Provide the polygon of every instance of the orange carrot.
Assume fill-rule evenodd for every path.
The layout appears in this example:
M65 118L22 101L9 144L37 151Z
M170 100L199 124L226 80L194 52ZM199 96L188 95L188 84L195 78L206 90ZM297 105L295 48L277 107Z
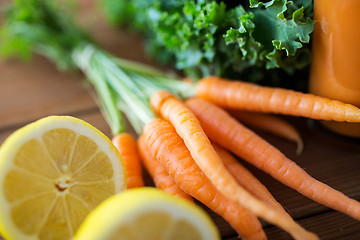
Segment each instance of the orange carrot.
M297 130L293 126L287 122L275 116L270 115L266 114L246 111L236 110L238 111L228 111L231 115L243 124L262 130L272 133L276 135L297 143L297 147L296 154L298 155L302 152L303 148L303 142L301 137Z
M327 185L316 180L295 163L286 157L278 150L253 132L242 125L233 118L224 110L204 100L198 99L189 99L185 104L193 111L200 121L203 128L209 137L223 147L228 149L243 159L247 161L271 175L276 179L306 196L326 206L349 215L355 219L360 220L360 203L346 196L342 193L333 189Z
M156 187L170 194L193 202L193 200L191 196L187 194L181 189L177 186L173 178L169 175L165 169L162 164L155 159L147 146L146 145L142 134L138 139L137 143L142 162L148 171L152 178Z
M186 146L189 150L194 160L199 167L205 174L216 188L220 192L229 199L238 203L250 211L270 222L281 227L292 235L296 239L302 239L306 238L313 239L317 239L316 236L308 232L299 225L293 221L289 221L289 218L281 212L271 208L250 194L249 192L239 185L226 168L212 146L208 138L201 127L200 123L193 113L179 100L167 92L162 91L158 91L150 98L151 106L166 120L170 121L175 128L180 137L183 139Z
M185 192L197 199L225 219L238 233L242 237L246 239L266 239L265 234L257 217L236 203L229 200L216 189L196 164L191 156L189 151L180 137L176 132L173 126L169 123L161 119L155 119L145 126L143 134L145 142L151 152L153 157L165 167L170 176L172 176L177 185Z
M238 183L242 186L252 194L259 199L265 202L270 206L282 212L286 215L289 215L284 209L281 204L276 201L276 200L264 185L248 170L238 161L233 157L233 155L223 148L216 144L213 144L214 148L223 162L225 166L234 177Z
M125 167L127 174L127 187L128 189L132 188L143 187L144 183L142 175L142 171L140 162L140 158L138 154L135 140L131 134L127 133L122 133L116 136L111 140L115 146L119 151L124 161Z
M350 104L346 104L339 101L328 99L310 94L306 94L289 90L278 88L263 87L252 83L247 83L239 81L230 81L215 77L208 77L199 81L196 87L196 96L214 103L219 106L231 109L240 109L265 112L278 113L290 115L307 117L317 119L354 122L360 122L360 109Z

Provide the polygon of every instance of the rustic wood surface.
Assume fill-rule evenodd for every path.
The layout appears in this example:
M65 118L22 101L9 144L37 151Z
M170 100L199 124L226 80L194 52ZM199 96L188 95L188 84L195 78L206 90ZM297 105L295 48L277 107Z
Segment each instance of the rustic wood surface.
M98 109L81 73L62 73L57 70L52 63L39 56L35 56L31 62L25 63L15 60L4 61L0 62L0 144L15 130L37 119L50 115L71 115L82 119L92 124L111 138L111 133L109 128ZM355 199L360 200L360 139L352 139L336 135L326 130L314 121L301 118L286 117L299 130L304 140L305 149L299 157L295 155L295 145L282 139L263 132L257 132L282 151L290 158L295 161L309 173L317 179L328 184ZM323 239L360 239L360 223L343 214L334 211L312 201L283 185L248 164L244 163L268 188L277 199L299 223L309 230L315 232ZM94 10L86 10L81 19L86 23L87 16L91 15L92 30L99 45L118 56L143 62L153 64L145 58L141 38L125 30L111 29L99 18L94 17ZM235 231L221 218L199 203L210 214L220 231L223 239L238 239ZM276 227L270 226L264 222L264 227L269 239L291 239L289 235ZM152 184L151 179L144 173L148 185ZM88 7L89 2L79 1Z

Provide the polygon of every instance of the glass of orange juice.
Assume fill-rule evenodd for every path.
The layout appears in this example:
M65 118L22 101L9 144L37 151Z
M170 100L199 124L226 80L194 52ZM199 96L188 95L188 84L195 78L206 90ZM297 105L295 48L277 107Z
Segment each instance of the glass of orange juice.
M309 91L314 94L333 99L339 100L360 107L360 25L358 19L360 15L360 0L314 0L314 18L316 21L313 35L312 56L312 61L310 77ZM360 137L360 123L342 123L327 121L321 121L322 124L333 131L347 136L356 137Z

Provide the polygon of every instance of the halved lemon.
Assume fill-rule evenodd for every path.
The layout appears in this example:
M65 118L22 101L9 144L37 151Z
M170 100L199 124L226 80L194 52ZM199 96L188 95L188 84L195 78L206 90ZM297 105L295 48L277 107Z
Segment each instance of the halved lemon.
M18 130L5 140L0 149L0 229L3 236L7 239L71 239L88 213L105 199L125 189L126 183L126 176L124 165L120 155L109 139L98 130L89 124L77 118L66 116L51 116L39 120Z
M219 233L214 223L204 210L198 206L186 200L175 197L154 188L147 187L132 189L116 195L109 198L102 203L92 212L88 216L80 227L73 240L95 240L99 239L106 240L205 240L215 240L220 239Z

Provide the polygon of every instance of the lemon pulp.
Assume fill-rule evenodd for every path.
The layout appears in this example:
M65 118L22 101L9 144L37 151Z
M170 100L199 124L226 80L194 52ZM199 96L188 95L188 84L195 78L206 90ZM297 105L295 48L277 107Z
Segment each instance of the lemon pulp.
M128 239L138 240L143 239L144 236L147 236L147 239L154 240L166 240L164 239L173 240L196 240L203 239L201 234L198 229L187 221L183 219L173 219L170 214L159 210L156 212L151 212L144 213L132 221L130 221L117 229L109 236L108 240L130 240Z
M1 219L2 231L10 238L17 239L27 237L31 239L70 239L74 234L88 213L105 199L123 189L123 184L116 183L117 175L124 174L120 158L103 135L91 126L83 122L70 117L46 117L47 122L41 122L27 129L16 132L12 140L3 144L2 149L0 170L4 176L2 180L3 192L1 196ZM56 122L52 128L52 121Z

